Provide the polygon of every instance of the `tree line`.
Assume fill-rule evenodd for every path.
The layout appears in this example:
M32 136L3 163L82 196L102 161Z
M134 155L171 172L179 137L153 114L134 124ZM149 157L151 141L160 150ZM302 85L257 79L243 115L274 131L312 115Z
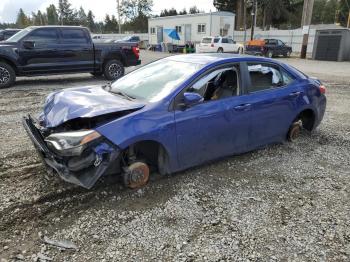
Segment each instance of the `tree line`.
M51 4L46 8L46 12L39 11L30 13L30 15L26 14L22 8L19 9L15 23L0 23L0 28L23 28L34 25L36 26L47 25L76 25L88 27L92 33L118 33L119 27L118 21L115 15L106 15L103 21L99 22L95 21L95 16L91 10L85 11L83 7L76 9L72 7L68 0L59 0L58 6ZM122 0L120 6L120 11L122 23L121 24L122 32L129 31L140 33L144 33L148 31L148 27L147 23L153 6L152 0ZM116 7L115 13L117 13L117 9Z
M271 27L282 29L292 29L300 27L304 0L256 0L258 8L257 11L257 26L258 26L265 30ZM350 0L315 0L312 18L312 24L331 24L338 23L344 26L346 26L348 16L350 9ZM251 14L253 11L254 0L213 0L213 3L217 10L235 12L237 17L236 20L236 30L242 30L244 26L244 7L246 14L246 24L248 29L253 23Z

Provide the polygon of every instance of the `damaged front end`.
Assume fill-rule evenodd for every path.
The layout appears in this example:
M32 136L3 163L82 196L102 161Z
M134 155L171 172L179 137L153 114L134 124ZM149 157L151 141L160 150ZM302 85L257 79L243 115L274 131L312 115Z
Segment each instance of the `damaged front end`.
M51 132L46 129L41 128L36 121L29 115L23 118L23 125L43 161L48 168L55 170L62 179L68 182L90 189L102 175L117 172L120 168L118 165L119 161L116 161L120 153L120 149L97 132L92 129L87 130L69 131Z

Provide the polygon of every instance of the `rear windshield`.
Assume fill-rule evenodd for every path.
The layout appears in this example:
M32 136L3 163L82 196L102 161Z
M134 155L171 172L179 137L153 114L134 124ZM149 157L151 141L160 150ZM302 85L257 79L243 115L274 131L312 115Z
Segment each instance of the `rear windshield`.
M213 38L203 38L202 41L202 43L211 43L212 39Z

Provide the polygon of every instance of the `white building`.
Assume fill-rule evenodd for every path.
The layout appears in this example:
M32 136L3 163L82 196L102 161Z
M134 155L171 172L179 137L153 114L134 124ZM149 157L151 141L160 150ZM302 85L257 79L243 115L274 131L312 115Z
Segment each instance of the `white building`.
M149 44L154 45L162 42L182 45L188 42L193 42L197 43L200 42L203 36L233 36L234 28L235 14L230 12L212 12L210 13L202 13L182 15L162 17L150 18L148 21ZM162 29L176 29L180 37L180 40L172 40Z

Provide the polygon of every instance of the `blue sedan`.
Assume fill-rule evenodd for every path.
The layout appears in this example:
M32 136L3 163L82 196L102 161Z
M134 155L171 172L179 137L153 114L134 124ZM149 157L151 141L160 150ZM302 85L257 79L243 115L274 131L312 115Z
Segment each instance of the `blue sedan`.
M148 182L150 173L171 174L216 159L253 150L269 144L295 140L302 128L311 131L319 125L323 117L326 106L325 88L319 80L309 77L292 67L272 59L226 54L195 54L168 57L146 65L124 76L111 84L67 89L50 94L46 99L42 113L36 118L29 116L23 118L24 127L48 169L53 170L64 180L90 189L101 176L109 174L119 175L126 186L132 188L142 187Z

